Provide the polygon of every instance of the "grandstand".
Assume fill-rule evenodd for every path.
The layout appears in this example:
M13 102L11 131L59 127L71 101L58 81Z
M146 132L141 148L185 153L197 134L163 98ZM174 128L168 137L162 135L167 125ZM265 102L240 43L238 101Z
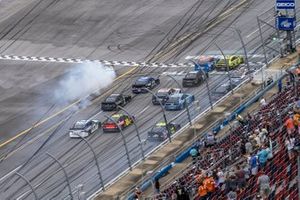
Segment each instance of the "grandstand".
M203 179L206 175L213 176L213 172L220 168L223 172L227 172L238 165L247 167L248 159L249 155L242 150L245 143L256 130L266 129L266 143L271 142L272 150L272 158L268 160L266 165L261 167L256 175L251 175L247 177L246 186L236 190L237 196L235 199L261 199L258 181L259 175L266 174L270 179L270 192L267 199L287 199L294 200L298 199L297 174L297 161L295 151L293 159L289 159L285 143L287 135L286 129L283 124L290 114L294 112L293 106L298 99L300 89L300 85L295 86L288 84L282 91L273 96L267 104L262 106L255 112L247 117L245 123L241 123L235 128L230 130L211 147L204 147L201 141L196 141L195 143L200 155L193 161L175 181L161 188L161 192L153 197L153 199L161 200L166 199L177 199L179 189L194 199L201 199L198 195L198 189ZM228 189L221 187L217 187L210 197L213 200L227 199ZM253 152L257 153L259 147L264 147L264 144L254 146ZM299 137L298 133L293 137Z

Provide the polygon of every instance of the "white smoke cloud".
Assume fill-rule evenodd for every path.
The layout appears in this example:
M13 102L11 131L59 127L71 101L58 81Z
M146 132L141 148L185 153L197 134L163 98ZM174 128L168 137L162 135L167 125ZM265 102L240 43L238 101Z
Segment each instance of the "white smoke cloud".
M54 89L54 94L56 102L63 103L68 103L78 99L84 98L93 93L98 93L99 95L100 90L110 85L113 81L116 76L116 74L114 70L95 63L84 63L76 66L66 75L66 77L59 82L59 86L55 91ZM89 103L83 100L82 104L88 105Z

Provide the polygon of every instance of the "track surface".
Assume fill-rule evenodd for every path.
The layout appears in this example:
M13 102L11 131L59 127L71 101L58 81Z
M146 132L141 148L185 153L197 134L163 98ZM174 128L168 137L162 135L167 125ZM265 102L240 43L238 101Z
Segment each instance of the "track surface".
M140 60L165 62L183 61L186 55L219 54L213 45L209 47L215 39L226 54L235 52L242 54L240 43L237 36L229 26L240 28L249 52L258 55L262 54L261 48L254 51L260 44L257 28L256 18L257 14L270 9L273 1L248 1L239 8L235 8L241 1L216 1L132 1L78 1L71 0L59 1L28 1L24 4L11 3L5 0L0 2L4 7L0 12L0 16L10 13L0 21L0 54L44 56L133 61ZM79 109L75 106L52 118L23 136L0 148L2 160L0 164L0 199L34 199L23 181L13 174L14 169L19 169L44 142L45 145L19 172L27 177L35 187L39 197L43 199L61 199L68 194L64 177L57 164L45 155L46 151L57 157L67 169L73 191L78 184L83 184L88 196L100 188L99 180L91 152L83 141L70 139L67 134L68 128L77 120L89 118L105 120L98 106L103 98L101 94L87 108ZM0 109L2 114L0 118L1 140L2 144L17 133L29 127L37 121L51 108L47 115L48 116L62 109L65 105L56 104L52 97L52 91L73 66L71 64L13 61L0 61L0 93ZM87 139L95 149L105 182L107 183L127 168L128 164L120 134L104 134L100 131ZM159 107L151 105L151 94L137 95L126 108L136 117L138 126L143 139L147 138L147 131L158 121L162 120L162 115ZM140 67L118 80L110 87L115 92L130 93L130 86L135 77L145 74L157 76L166 72L187 72L190 68L175 68L169 69ZM133 127L124 130L130 153L130 159L132 163L140 159L139 143ZM186 91L192 93L200 103L201 110L197 110L194 103L190 110L193 117L209 106L207 91L204 85L197 88L191 88ZM228 81L227 76L221 73L212 73L209 80L211 90ZM179 116L180 112L167 112L168 121L177 116L175 121L183 125L187 123L186 112ZM176 83L168 77L161 75L161 87L177 87ZM250 57L253 66L261 66L262 56ZM114 68L119 76L134 68ZM155 147L158 143L146 143L144 149L148 152ZM264 34L268 37L270 30L265 30ZM174 76L180 82L183 76ZM213 13L207 13L210 8Z

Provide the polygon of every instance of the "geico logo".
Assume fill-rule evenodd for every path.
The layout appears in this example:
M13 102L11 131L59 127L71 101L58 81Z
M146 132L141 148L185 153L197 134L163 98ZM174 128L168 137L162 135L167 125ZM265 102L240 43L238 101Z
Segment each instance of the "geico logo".
M277 7L295 7L295 3L277 3Z

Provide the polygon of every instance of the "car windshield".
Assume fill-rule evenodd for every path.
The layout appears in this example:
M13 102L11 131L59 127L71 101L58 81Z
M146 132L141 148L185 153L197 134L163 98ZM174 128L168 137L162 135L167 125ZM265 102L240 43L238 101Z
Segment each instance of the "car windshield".
M136 84L138 84L139 85L148 83L149 79L148 77L142 77L138 79L137 79L135 83Z
M186 76L186 78L196 78L196 75L198 74L194 73L188 73Z
M107 98L106 101L107 102L112 103L110 102L115 102L117 97L118 96L111 96Z
M162 132L164 129L164 127L159 127L155 126L155 128L154 126L151 132L155 133Z
M77 122L75 123L73 128L77 129L81 129L85 128L85 123L81 122Z
M162 98L168 96L168 93L166 92L159 92L155 95L158 96L160 98Z
M218 62L218 64L225 64L225 59L220 59Z
M167 102L170 103L178 103L179 99L179 97L170 97Z
M215 90L215 93L222 93L222 94L227 92L228 88L228 86L227 85L223 85L219 87Z

